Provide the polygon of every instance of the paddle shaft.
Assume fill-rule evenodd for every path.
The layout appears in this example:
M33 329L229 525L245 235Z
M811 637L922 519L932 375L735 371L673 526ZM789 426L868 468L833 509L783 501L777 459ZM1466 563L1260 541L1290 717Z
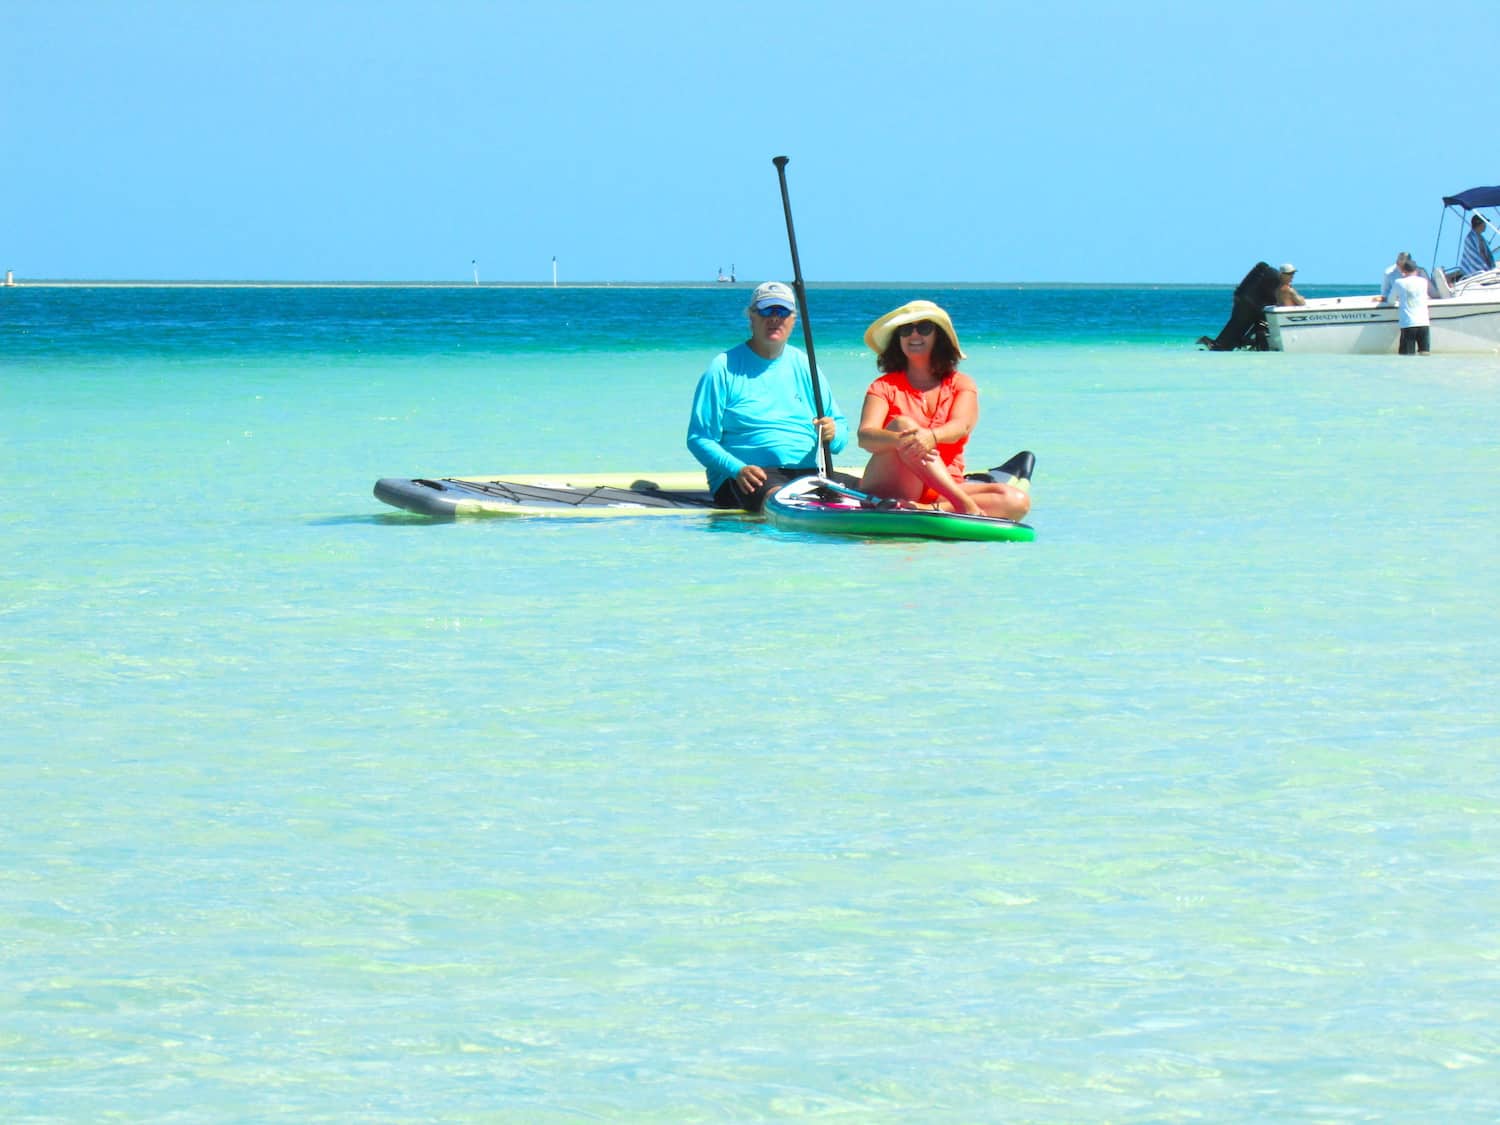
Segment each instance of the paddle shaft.
M777 169L786 223L794 276L794 289L800 308L803 332L810 371L816 415L819 419L825 415L815 356L813 337L808 316L806 290L801 270L785 171L789 158L785 156L775 156L773 162ZM831 475L834 469L830 444L823 440L821 428L818 433L823 475Z

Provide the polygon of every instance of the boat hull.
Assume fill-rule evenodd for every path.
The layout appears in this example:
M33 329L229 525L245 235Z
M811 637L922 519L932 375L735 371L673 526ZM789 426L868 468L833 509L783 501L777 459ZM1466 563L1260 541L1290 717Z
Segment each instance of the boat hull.
M1395 354L1399 340L1398 310L1392 305L1377 304L1371 295L1310 299L1305 306L1276 306L1265 311L1271 350L1292 353L1323 354ZM1500 352L1500 294L1489 293L1435 299L1430 302L1431 352L1451 354L1488 354Z

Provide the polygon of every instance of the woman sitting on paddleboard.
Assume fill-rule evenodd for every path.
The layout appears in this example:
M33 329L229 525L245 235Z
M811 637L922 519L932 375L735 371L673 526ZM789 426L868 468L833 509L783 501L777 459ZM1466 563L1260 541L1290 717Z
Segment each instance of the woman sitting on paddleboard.
M964 480L964 447L978 419L978 388L969 376L957 370L956 362L964 357L948 313L933 302L918 299L889 312L870 325L863 340L877 354L877 368L884 373L868 387L858 430L859 447L872 454L859 487L873 495L908 501L940 510L1020 520L1029 512L1028 494L1006 484Z

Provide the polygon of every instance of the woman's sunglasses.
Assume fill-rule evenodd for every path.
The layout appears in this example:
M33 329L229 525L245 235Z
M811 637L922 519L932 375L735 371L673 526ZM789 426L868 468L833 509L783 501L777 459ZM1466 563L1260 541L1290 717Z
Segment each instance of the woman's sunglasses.
M907 324L899 327L898 333L901 338L908 338L914 331L919 335L925 337L933 334L936 327L935 322L925 320L914 324Z

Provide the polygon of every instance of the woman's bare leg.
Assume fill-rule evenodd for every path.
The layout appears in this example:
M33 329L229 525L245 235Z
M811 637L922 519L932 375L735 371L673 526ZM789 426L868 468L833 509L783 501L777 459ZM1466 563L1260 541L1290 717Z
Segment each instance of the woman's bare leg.
M917 477L925 488L930 488L944 498L939 506L944 510L973 514L982 514L982 508L953 477L935 448L919 458L897 454L904 466ZM898 432L910 432L922 429L913 419L898 415L890 420L886 428Z
M1012 520L1022 520L1030 510L1030 499L1027 493L1010 485L993 482L966 481L962 484L965 490L979 505L985 515Z
M955 481L939 454L934 450L919 458L905 456L895 447L889 450L873 454L862 476L861 489L875 495L913 501L929 488L943 497L938 506L943 510L974 514L987 514L984 504L971 495L967 486ZM922 428L913 419L898 415L889 421L885 429L898 433L914 432Z
M861 489L873 495L900 500L914 500L922 494L925 485L923 480L900 455L896 447L871 454L861 479ZM885 428L894 432L903 432L918 428L913 421L897 415Z

